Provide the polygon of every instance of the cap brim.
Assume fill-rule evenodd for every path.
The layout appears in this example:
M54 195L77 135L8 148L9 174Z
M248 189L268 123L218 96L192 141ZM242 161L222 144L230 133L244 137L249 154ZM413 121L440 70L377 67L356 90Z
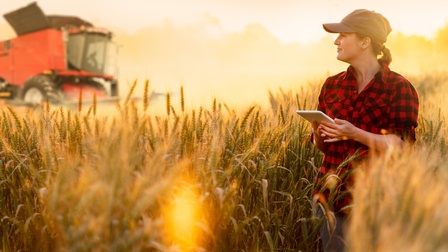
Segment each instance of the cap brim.
M341 33L345 32L347 33L356 32L354 29L342 23L327 23L322 25L325 30L326 31L330 33Z

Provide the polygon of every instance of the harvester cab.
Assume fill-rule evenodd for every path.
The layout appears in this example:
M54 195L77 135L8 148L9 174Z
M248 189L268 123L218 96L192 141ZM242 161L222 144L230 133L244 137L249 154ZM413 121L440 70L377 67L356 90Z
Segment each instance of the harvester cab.
M118 100L118 83L116 77L117 46L112 40L113 35L111 31L94 26L89 22L74 16L46 15L34 1L33 3L14 11L4 14L5 18L17 34L16 38L0 42L0 97L23 101L34 104L48 101L54 103L63 103L81 99L90 100L95 96L97 100Z

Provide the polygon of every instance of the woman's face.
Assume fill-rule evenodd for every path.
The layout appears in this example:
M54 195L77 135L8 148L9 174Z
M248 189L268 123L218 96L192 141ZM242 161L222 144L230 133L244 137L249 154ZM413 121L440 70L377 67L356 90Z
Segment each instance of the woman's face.
M334 42L335 45L337 45L337 59L344 62L351 63L361 54L362 50L362 40L357 37L355 33L340 33L339 35Z

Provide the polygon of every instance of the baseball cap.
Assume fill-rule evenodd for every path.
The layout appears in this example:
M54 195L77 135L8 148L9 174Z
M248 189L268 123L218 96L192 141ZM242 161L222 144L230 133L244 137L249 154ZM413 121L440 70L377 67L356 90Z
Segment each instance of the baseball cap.
M357 9L352 12L342 19L340 23L327 23L323 24L323 28L330 33L350 33L354 32L371 38L373 40L378 42L382 44L386 42L388 35L392 30L388 20L383 16L381 14L374 11L363 9Z

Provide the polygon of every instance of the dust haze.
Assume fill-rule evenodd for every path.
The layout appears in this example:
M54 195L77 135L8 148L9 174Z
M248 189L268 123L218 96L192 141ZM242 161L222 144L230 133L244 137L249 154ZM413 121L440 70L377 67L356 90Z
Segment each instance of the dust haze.
M268 90L273 89L294 87L308 79L322 77L334 64L335 48L316 45L285 44L280 41L260 24L249 24L239 32L231 33L224 33L216 19L211 18L201 23L179 26L175 26L171 21L166 21L158 25L145 28L133 34L118 31L116 39L118 43L123 45L120 51L120 75L124 83L130 84L135 78L142 81L148 78L151 82L151 89L160 92L178 92L182 84L184 88L186 100L194 104L201 104L210 102L215 98L229 104L252 103L262 103L266 101ZM332 41L324 41L330 45Z

